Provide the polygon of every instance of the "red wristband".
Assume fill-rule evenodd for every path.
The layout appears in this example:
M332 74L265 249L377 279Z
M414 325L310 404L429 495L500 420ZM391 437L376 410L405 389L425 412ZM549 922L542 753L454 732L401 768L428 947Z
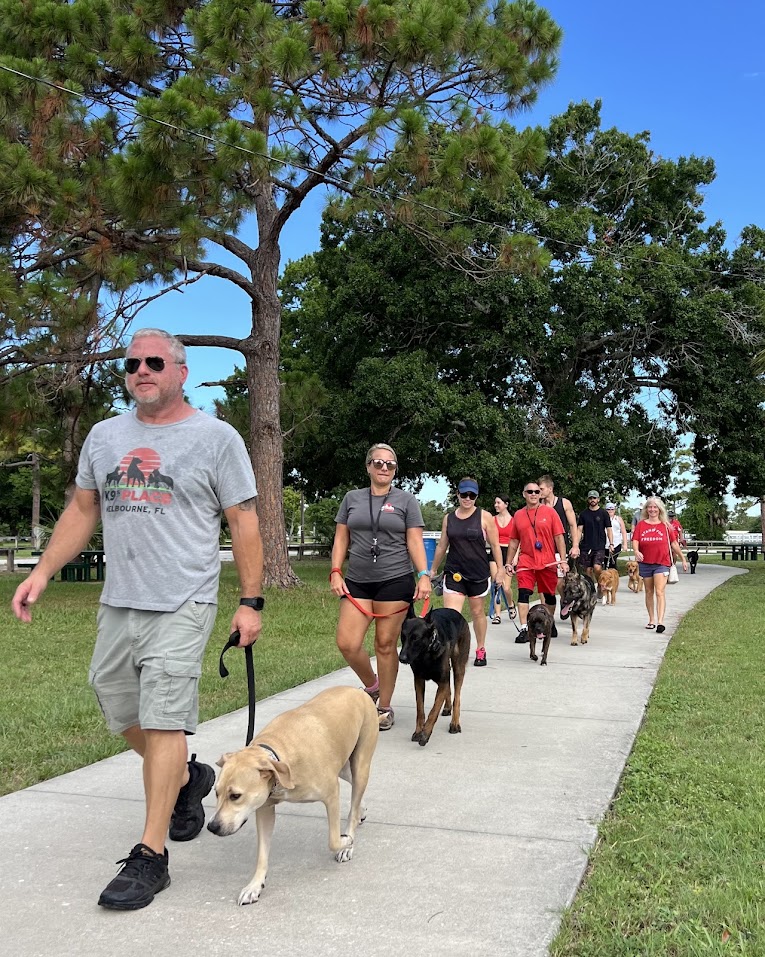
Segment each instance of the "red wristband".
M340 568L334 567L336 568L332 568L329 574L329 579L331 582L331 578L334 573L340 573L342 576L342 569Z

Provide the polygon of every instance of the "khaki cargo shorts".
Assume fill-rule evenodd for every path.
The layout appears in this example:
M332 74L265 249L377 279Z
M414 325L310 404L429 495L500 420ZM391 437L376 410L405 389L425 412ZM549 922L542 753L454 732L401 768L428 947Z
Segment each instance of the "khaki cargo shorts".
M89 682L95 693L109 728L116 735L135 725L148 730L182 730L189 734L195 733L198 719L198 687L204 652L217 614L217 604L188 601L175 612L146 611L101 605L97 617L98 633L89 671Z

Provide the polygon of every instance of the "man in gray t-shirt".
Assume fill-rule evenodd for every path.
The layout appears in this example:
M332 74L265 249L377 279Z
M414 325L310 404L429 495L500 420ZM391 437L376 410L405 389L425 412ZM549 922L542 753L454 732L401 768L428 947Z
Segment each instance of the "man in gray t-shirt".
M240 436L231 427L193 409L182 397L188 371L183 343L162 330L143 329L133 336L125 362L126 386L135 403L135 410L94 426L83 447L74 495L60 518L37 566L16 590L12 608L19 619L31 623L31 606L39 599L52 576L84 549L101 519L107 572L89 678L109 727L143 757L146 812L142 838L124 861L122 871L106 886L97 903L110 909L131 910L147 906L170 882L165 837L182 841L196 837L205 822L202 801L216 780L212 767L188 758L186 736L196 729L202 656L215 619L220 562L219 537L222 514L228 521L241 589L241 602L231 622L231 632L238 631L240 647L256 642L261 630L263 552L255 503L257 492L249 458Z

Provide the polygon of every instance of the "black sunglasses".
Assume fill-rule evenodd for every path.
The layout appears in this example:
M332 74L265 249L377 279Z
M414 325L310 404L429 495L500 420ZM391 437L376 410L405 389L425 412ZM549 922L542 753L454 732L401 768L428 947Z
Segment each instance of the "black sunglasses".
M140 367L142 360L149 369L155 372L160 372L164 370L166 363L164 358L156 356L148 356L150 357L140 358L133 357L125 359L125 369L128 374L135 374Z
M397 461L378 459L380 458L370 459L370 464L379 469L394 470L397 468Z
M541 494L541 489L524 489L524 494Z
M469 492L458 492L459 497L474 500L477 498L477 493L472 492L468 491Z

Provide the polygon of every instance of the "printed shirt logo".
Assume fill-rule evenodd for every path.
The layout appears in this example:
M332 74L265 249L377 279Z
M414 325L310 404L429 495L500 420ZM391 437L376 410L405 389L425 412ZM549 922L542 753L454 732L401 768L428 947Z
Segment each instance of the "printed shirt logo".
M106 512L162 512L173 500L174 481L172 477L161 472L161 458L156 451L148 448L137 448L126 453L113 471L106 475L104 486L103 497L107 503Z
M381 508L381 512L395 512L395 506L389 503L385 503Z

